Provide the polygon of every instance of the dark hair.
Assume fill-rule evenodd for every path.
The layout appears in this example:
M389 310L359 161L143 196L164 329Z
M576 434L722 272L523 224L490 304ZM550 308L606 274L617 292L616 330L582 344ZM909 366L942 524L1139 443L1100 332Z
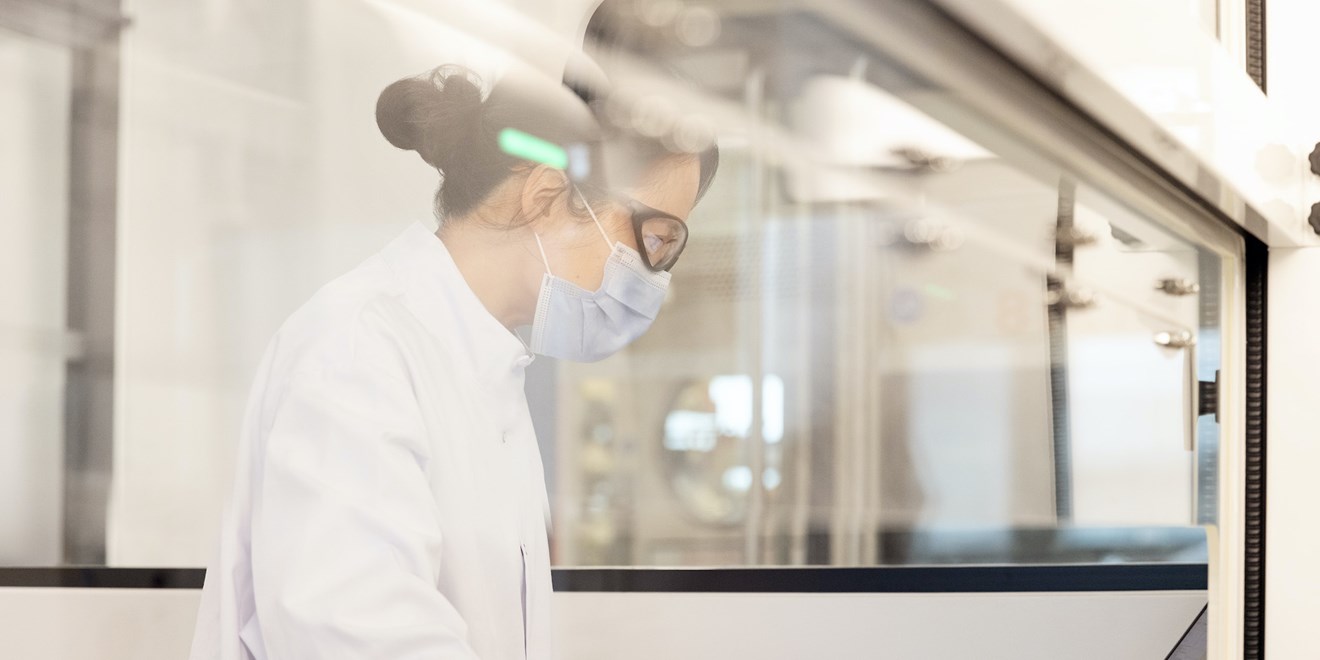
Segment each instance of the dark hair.
M439 172L443 179L434 199L437 217L462 216L473 210L520 166L528 162L500 149L499 133L506 128L513 128L562 146L599 144L604 137L590 105L562 84L547 85L542 79L509 77L486 94L476 73L459 65L444 65L418 76L401 79L383 89L376 106L376 122L384 137L396 148L417 152L424 161ZM718 152L712 147L696 155L700 165L699 200L709 186L718 165ZM670 151L655 143L631 151L644 154L646 164L684 155Z

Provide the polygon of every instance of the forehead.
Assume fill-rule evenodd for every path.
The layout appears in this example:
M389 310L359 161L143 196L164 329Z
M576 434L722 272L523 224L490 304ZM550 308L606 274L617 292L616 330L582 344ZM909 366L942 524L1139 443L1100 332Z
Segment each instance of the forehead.
M656 163L646 172L638 186L628 192L630 196L645 205L676 217L685 221L693 208L699 186L700 166L697 158L676 157L662 160Z

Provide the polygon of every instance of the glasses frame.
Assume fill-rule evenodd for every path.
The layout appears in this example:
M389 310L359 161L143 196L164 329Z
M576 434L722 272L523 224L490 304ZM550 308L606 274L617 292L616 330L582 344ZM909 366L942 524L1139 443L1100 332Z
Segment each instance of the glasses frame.
M674 266L686 247L689 235L687 225L682 219L644 204L632 198L620 197L618 201L629 211L638 253L649 270L653 272L668 272ZM642 227L645 222L654 218L665 218L673 220L681 230L681 241L672 257L662 264L653 264L644 242L642 232Z

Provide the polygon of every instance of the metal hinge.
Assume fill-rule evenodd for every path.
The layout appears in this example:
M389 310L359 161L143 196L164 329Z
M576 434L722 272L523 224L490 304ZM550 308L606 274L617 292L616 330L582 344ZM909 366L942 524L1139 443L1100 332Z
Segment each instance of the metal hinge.
M1218 391L1219 375L1219 371L1216 369L1214 381L1198 381L1197 416L1212 415L1217 423L1219 420Z

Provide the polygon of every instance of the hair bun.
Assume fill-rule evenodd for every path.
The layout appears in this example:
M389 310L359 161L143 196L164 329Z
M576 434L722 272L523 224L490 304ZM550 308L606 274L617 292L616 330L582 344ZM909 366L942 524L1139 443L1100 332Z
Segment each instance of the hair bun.
M386 87L379 96L376 109L377 124L385 138L396 148L415 151L429 164L443 172L457 155L464 153L463 142L479 137L483 95L480 80L472 71L458 65L444 65L419 76L401 79Z

